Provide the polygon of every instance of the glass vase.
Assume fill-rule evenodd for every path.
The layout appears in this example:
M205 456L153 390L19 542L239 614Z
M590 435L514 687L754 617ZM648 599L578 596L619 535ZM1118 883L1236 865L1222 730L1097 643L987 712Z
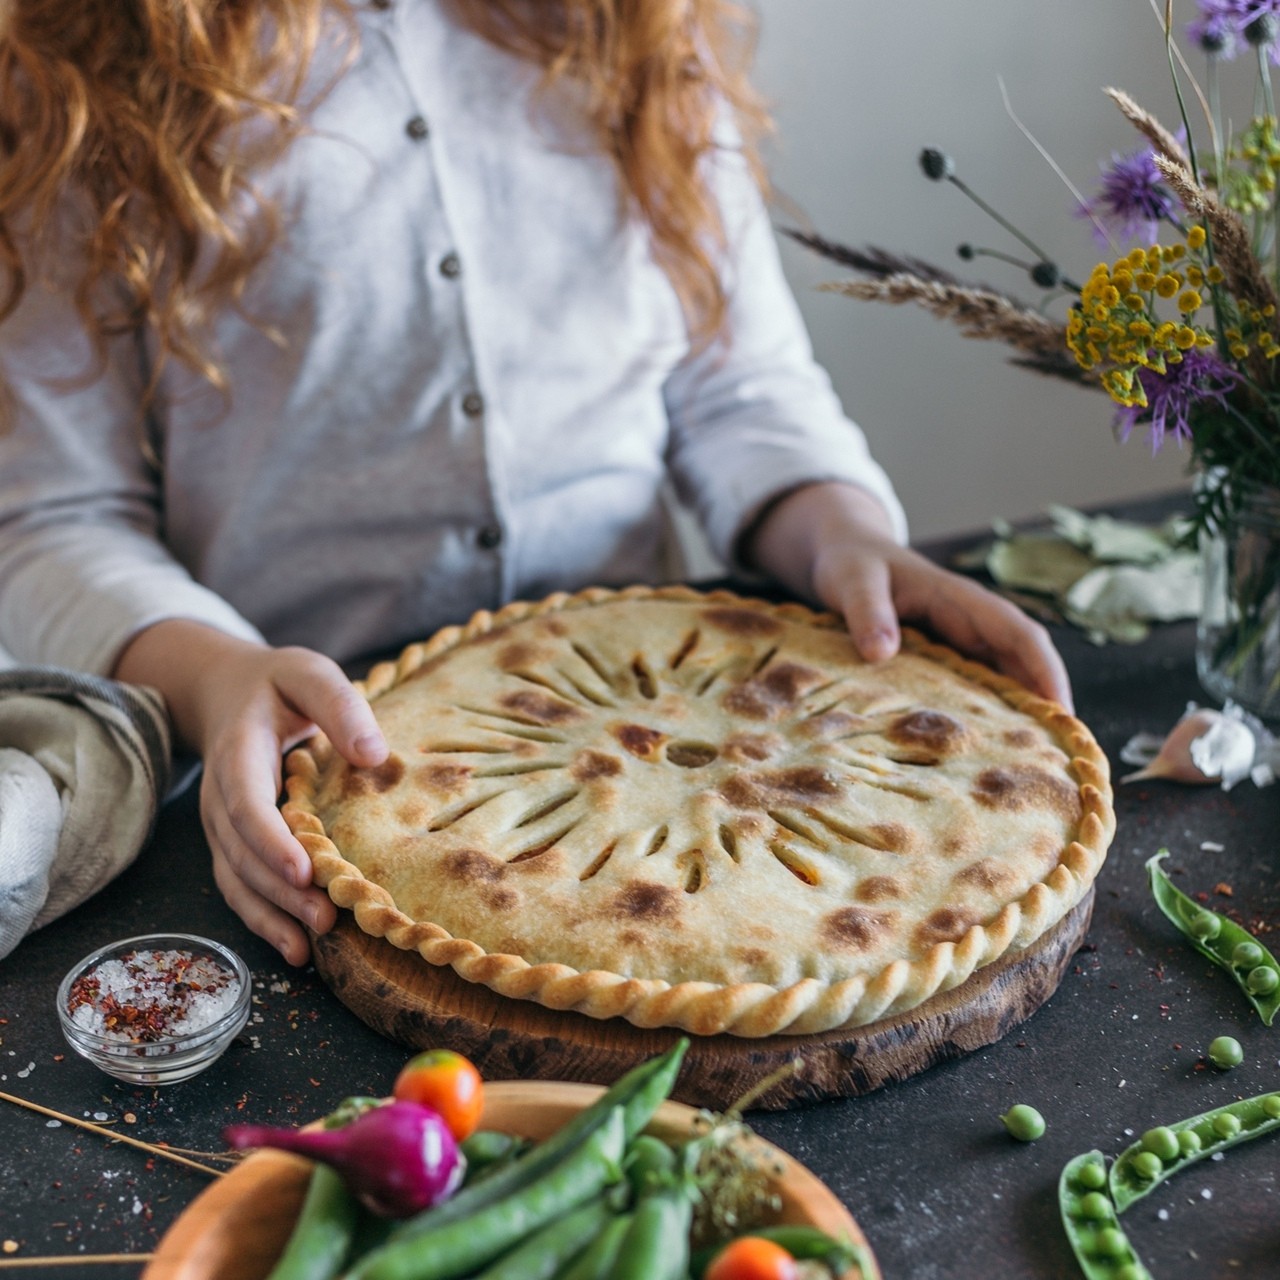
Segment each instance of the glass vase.
M1201 536L1203 602L1197 632L1197 669L1200 683L1216 700L1233 702L1264 719L1280 722L1280 489L1262 488L1245 491L1217 527Z

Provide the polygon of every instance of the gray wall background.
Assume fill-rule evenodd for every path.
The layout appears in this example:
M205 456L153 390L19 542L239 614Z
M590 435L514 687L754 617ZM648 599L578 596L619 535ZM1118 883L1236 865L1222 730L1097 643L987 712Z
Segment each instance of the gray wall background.
M963 264L954 253L963 240L1016 253L1022 248L951 186L924 179L915 160L924 145L951 152L965 181L1081 280L1110 251L1095 244L1088 223L1074 216L1075 198L1005 112L999 82L1003 78L1014 112L1084 194L1094 193L1102 161L1139 145L1138 135L1102 91L1119 86L1173 129L1180 124L1159 20L1147 0L752 0L760 22L757 82L771 101L778 127L768 151L779 226L807 221L833 239L907 252L1037 303L1042 295L1020 272L991 260ZM984 528L994 516L1016 518L1041 512L1050 501L1083 506L1171 488L1186 483L1186 455L1168 448L1154 459L1144 436L1120 445L1111 432L1112 406L1104 394L1012 368L1004 344L974 341L922 311L818 293L813 286L843 273L799 247L783 244L784 262L815 343L849 414L862 426L904 500L915 539ZM1254 67L1244 59L1225 65L1224 82L1242 87L1240 120L1251 99ZM1189 0L1174 5L1178 33L1195 12ZM1182 44L1195 75L1203 74L1203 57Z

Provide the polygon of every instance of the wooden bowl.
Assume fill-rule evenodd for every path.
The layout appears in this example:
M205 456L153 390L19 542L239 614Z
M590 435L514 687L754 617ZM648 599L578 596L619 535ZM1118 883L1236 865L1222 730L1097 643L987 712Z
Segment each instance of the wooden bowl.
M257 1151L193 1199L165 1235L143 1274L142 1280L262 1280L269 1273L289 1236L306 1191L311 1163L299 1157L276 1151ZM510 1081L486 1084L482 1126L536 1139L546 1138L601 1094L600 1086L562 1082ZM778 1163L774 1186L781 1200L779 1222L810 1224L866 1247L866 1241L855 1220L826 1185L811 1172L777 1148L760 1140L765 1153ZM667 1139L689 1134L698 1112L682 1103L664 1102L648 1130ZM864 1280L882 1280L877 1269Z

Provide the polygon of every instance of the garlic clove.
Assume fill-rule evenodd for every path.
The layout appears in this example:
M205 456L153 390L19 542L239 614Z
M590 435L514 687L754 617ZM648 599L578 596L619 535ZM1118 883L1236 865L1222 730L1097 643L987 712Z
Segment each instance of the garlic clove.
M1167 735L1153 759L1141 769L1119 779L1123 783L1144 780L1165 780L1194 785L1231 783L1248 774L1256 751L1256 741L1252 730L1241 718L1208 708L1197 708L1187 712Z

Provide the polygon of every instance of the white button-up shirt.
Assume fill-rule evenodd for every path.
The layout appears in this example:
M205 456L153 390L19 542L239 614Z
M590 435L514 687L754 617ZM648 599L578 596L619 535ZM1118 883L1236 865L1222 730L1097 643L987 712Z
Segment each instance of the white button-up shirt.
M229 399L176 365L168 367L149 432L162 466L148 464L138 403L149 376L147 339L128 335L113 340L102 376L84 379L90 353L71 304L71 280L37 279L0 333L0 373L9 393L10 427L0 438L0 642L19 658L107 672L132 634L165 617L187 617L277 644L305 644L344 660L422 637L483 607L585 585L659 580L669 563L662 491L667 477L698 515L714 550L731 564L735 539L770 499L806 481L839 480L870 488L902 523L891 488L818 367L781 273L768 217L738 155L726 147L713 172L730 240L728 344L693 350L675 293L653 258L644 226L623 214L614 170L593 148L570 83L537 95L538 70L460 28L436 0L405 0L361 15L360 55L316 109L310 128L260 180L288 217L286 236L251 278L242 307L217 317L214 350L230 378ZM336 64L331 50L314 70L321 80Z

